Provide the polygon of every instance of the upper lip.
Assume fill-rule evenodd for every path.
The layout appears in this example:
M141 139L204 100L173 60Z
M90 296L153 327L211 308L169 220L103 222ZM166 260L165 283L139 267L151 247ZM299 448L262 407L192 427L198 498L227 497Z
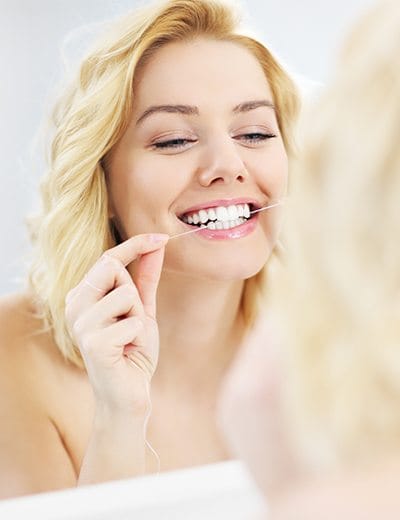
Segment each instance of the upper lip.
M188 208L183 211L179 212L178 215L180 217L186 214L196 212L202 209L207 209L214 208L219 206L223 206L227 207L231 205L243 204L246 203L253 206L253 209L259 209L264 205L257 200L257 199L249 197L241 197L237 198L218 199L197 204Z

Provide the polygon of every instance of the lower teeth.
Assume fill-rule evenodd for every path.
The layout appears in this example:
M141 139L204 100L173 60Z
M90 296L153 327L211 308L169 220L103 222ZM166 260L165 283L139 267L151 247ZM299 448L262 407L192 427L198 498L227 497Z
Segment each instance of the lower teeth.
M217 221L210 221L206 224L202 224L202 223L197 224L197 227L201 227L206 228L213 230L217 230L228 229L239 226L240 225L246 222L248 219L241 217L234 221L223 221L225 222Z

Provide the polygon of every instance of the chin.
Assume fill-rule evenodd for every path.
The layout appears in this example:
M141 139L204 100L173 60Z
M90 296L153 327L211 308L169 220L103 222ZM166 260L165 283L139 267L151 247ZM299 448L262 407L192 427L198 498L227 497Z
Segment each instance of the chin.
M261 262L257 262L247 263L239 266L235 265L230 266L226 265L223 269L210 271L208 274L208 278L217 281L243 281L247 279L251 278L259 273L264 267L269 259L264 260L266 261Z
M165 272L172 272L196 279L207 281L243 281L254 276L262 270L270 258L270 254L265 255L265 249L262 254L258 251L250 255L245 255L238 261L237 255L233 257L227 257L225 254L223 258L218 258L209 256L201 262L190 262L186 259L176 263L172 261L169 262L167 257L164 267Z

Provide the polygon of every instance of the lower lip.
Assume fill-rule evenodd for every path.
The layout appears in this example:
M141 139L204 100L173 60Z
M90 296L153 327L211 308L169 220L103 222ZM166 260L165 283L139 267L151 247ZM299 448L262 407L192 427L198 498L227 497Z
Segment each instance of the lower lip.
M252 233L256 227L258 219L258 215L254 215L251 219L240 225L230 229L214 230L205 227L192 235L199 235L207 239L216 240L239 239L244 237ZM188 225L192 228L193 226Z

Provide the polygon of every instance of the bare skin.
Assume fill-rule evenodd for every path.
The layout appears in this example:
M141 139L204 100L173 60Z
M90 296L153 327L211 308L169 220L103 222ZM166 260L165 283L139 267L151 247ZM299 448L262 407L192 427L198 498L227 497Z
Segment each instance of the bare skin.
M35 336L41 327L39 321L32 316L32 304L28 293L20 293L0 298L0 323L1 337L5 340L0 343L1 376L0 381L0 405L2 421L0 432L1 459L0 472L0 498L76 486L80 471L92 430L95 407L92 387L85 371L65 363L55 344L51 334L42 333ZM189 377L181 384L186 391L181 391L171 382L176 381L177 374L171 374L170 381L153 385L152 396L153 413L149 425L147 438L160 457L162 471L225 460L229 457L215 426L214 413L216 394L208 388L191 385ZM147 471L156 471L157 465L154 456L147 450Z
M132 369L123 365L118 375L115 368L106 374L108 355L99 341L93 353L82 341L82 333L75 333L89 372L65 363L49 333L39 333L41 324L33 315L32 301L26 293L1 298L0 308L2 339L0 351L2 375L1 380L2 388L0 406L5 419L1 433L2 462L0 475L2 498L143 474L156 469L153 456L146 448L143 437L145 418L150 403L145 392L141 392L142 380L136 365L124 384L109 384L109 377L124 380L124 371ZM160 456L162 471L224 460L229 457L215 426L215 405L219 382L239 343L244 324L238 320L226 328L226 312L224 326L217 331L224 342L215 357L213 367L206 372L194 355L181 356L181 363L168 364L153 381L151 401L153 411L147 437ZM160 271L163 255L159 245L143 243L143 237L137 236L107 252L115 261L118 256L124 265L130 257L129 241L136 247L137 240L143 254L140 259L143 265L139 270L143 275L152 262L152 274ZM97 301L97 319L108 296L103 297L83 281L67 295L67 315L72 324L76 311L87 320L92 312L88 300ZM151 317L155 311L155 294L158 284L157 273L152 284L147 276L145 285L137 278L143 308ZM103 287L114 263L107 260L106 267L101 259L88 273L91 282ZM117 295L117 290L127 288L122 276L130 277L125 269L115 284L115 288L109 295ZM121 307L117 313L126 312L132 301L119 297L116 301ZM198 338L186 342L188 348L198 344ZM204 350L211 352L211 345L204 343ZM124 349L125 339L117 349ZM140 302L136 300L135 309L139 308ZM167 347L162 357L169 355ZM138 350L133 348L133 360ZM144 369L144 380L149 376ZM145 341L139 341L139 345L146 345ZM101 333L107 335L106 328Z
M91 389L82 371L66 365L49 334L31 335L38 332L40 324L32 315L32 307L28 296L23 293L1 298L1 341L0 346L1 368L1 405L2 426L1 431L1 465L0 488L2 498L23 494L75 486L93 414L93 401Z
M30 295L13 295L2 300L0 308L0 412L5 426L0 429L0 489L4 497L140 475L157 470L156 460L146 445L143 434L150 406L153 406L146 437L160 456L162 471L225 460L229 455L216 428L215 411L219 385L244 336L244 322L240 307L244 280L256 274L265 264L276 243L280 225L279 212L263 213L252 232L240 238L214 241L194 235L152 246L143 238L150 233L177 234L188 229L178 216L193 206L223 199L225 207L236 198L251 198L261 207L285 195L287 176L287 158L277 122L271 91L261 66L249 51L233 43L199 39L189 43L172 44L159 50L137 77L132 121L108 159L106 170L111 216L117 223L123 242L111 250L112 262L97 261L87 275L99 291L82 281L66 296L66 322L84 359L86 371L64 363L50 335L32 336L40 324L29 318ZM188 113L165 111L148 113L149 107L178 104L193 108Z
M394 520L399 517L400 507L400 501L398 497L399 465L398 454L394 454L390 461L385 457L377 464L363 470L347 470L338 475L315 478L310 478L299 485L288 489L284 495L272 501L268 501L270 507L268 517L272 520L318 520L322 518L329 520L335 520L339 518L346 518L357 520L376 520L382 518L389 520Z

